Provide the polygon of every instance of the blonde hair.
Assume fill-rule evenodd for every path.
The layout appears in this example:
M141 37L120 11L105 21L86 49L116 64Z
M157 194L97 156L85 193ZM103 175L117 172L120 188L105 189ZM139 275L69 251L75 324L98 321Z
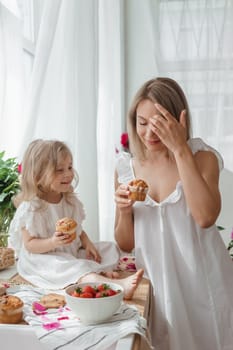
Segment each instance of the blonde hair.
M21 190L18 195L14 199L14 203L16 207L23 201L29 201L37 197L41 198L44 193L51 191L51 184L56 174L56 170L59 162L69 156L73 160L71 151L65 143L57 140L46 140L38 139L31 142L25 152L22 163L22 170L20 180L20 184ZM74 170L74 187L71 187L69 192L63 194L67 200L72 193L74 188L78 183L78 173Z
M144 159L145 157L145 147L141 141L136 131L136 126L137 108L139 103L143 100L147 99L154 103L159 103L173 115L178 121L182 110L186 110L187 138L188 139L190 138L191 130L191 124L189 107L184 93L180 86L173 79L161 77L158 77L145 82L135 95L128 113L127 124L129 137L130 151L134 154L139 158Z

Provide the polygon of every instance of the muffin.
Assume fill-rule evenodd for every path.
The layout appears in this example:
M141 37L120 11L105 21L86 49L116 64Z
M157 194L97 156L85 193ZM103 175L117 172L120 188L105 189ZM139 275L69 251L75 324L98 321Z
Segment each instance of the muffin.
M68 217L64 217L56 222L56 231L59 232L66 234L70 234L73 241L76 237L76 233L77 223L74 219Z
M148 186L146 182L144 180L140 179L135 179L131 181L128 183L130 193L128 197L129 197L129 199L136 201L144 201L146 197L146 195L148 191Z
M40 301L39 299L39 304L43 305L46 309L53 308L59 308L65 306L66 302L64 295L59 294L55 293L50 293L41 297Z
M11 295L4 295L0 297L0 323L9 324L16 324L21 322L23 318L23 307L24 303L23 302L19 297Z

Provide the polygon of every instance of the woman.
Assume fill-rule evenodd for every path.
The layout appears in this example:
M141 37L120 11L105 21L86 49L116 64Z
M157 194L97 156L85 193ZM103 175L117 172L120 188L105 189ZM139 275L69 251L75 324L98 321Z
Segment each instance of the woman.
M128 252L135 249L136 262L137 268L144 268L146 277L152 282L153 293L149 324L153 345L159 350L173 350L231 350L233 342L232 328L233 324L233 309L232 305L233 285L233 265L217 229L215 223L221 209L221 199L218 185L220 169L224 166L220 154L200 139L190 139L190 117L189 108L183 91L174 80L167 78L157 78L148 81L137 92L128 115L128 127L130 148L133 156L125 153L119 155L116 166L115 199L116 203L115 238L120 248ZM129 199L129 182L136 178L145 180L150 188L144 202L135 202Z

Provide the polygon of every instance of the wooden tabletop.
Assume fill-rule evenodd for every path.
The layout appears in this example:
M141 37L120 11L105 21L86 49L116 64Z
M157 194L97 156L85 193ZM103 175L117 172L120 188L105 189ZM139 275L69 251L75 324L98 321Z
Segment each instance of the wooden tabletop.
M151 285L149 280L144 278L143 278L136 290L132 299L133 300L125 300L126 303L131 305L135 305L138 309L142 317L143 316L148 321L149 303L150 299ZM139 334L135 334L133 346L132 350L145 350L148 348L146 343L142 340ZM122 272L120 277L126 277L130 273Z

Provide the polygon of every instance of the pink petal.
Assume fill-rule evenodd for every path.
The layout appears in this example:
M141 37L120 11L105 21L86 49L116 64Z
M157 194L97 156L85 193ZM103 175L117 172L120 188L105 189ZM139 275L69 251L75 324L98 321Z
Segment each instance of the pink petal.
M62 316L57 318L58 321L62 320L66 320L70 318L67 316Z
M47 314L47 311L41 311L33 310L33 313L37 315L43 315Z
M60 322L53 322L49 323L45 323L43 324L43 328L47 330L59 329L61 326Z
M33 310L39 312L41 312L46 311L46 307L45 307L39 303L37 302L33 302L32 305Z

